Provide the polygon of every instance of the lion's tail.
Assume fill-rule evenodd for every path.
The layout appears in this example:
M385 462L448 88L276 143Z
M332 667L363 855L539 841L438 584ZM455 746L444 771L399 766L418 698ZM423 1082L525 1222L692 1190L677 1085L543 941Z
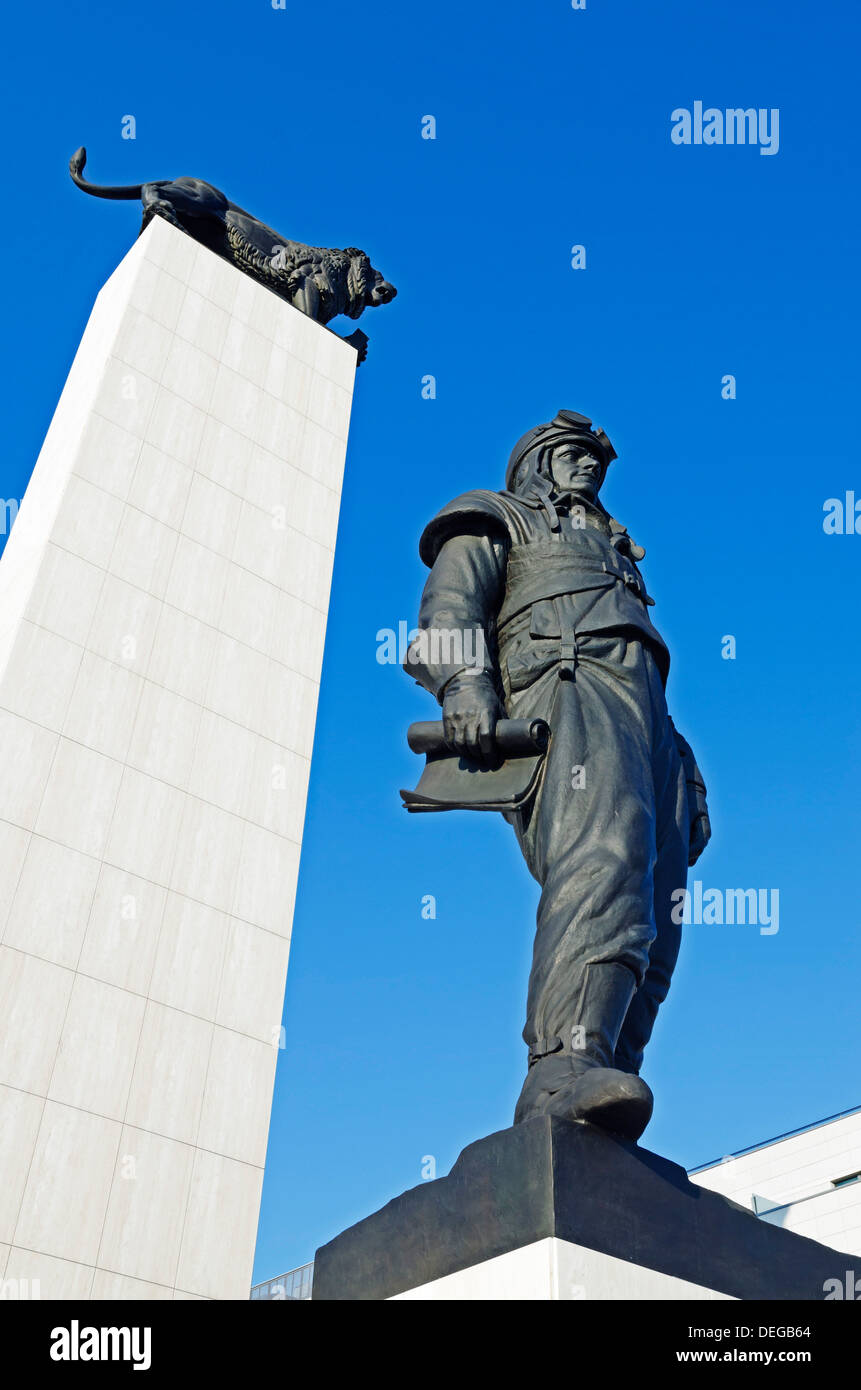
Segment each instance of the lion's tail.
M83 176L87 156L85 147L80 147L71 158L69 166L70 174L73 181L78 187L90 195L108 199L121 200L131 200L140 199L142 192L142 185L116 186L101 186L90 183Z

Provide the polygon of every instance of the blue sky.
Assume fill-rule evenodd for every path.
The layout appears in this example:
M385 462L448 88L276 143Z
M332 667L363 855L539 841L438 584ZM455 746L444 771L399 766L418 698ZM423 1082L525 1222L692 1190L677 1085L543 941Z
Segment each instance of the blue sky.
M3 499L21 497L97 290L137 235L137 207L88 201L67 180L68 156L86 142L94 181L129 182L191 174L207 179L285 234L317 244L362 245L400 292L396 303L361 320L372 346L357 379L285 1014L287 1046L279 1061L255 1274L259 1280L312 1258L315 1247L420 1179L426 1154L443 1174L466 1143L509 1124L526 1060L520 1037L537 893L506 825L496 816L407 817L396 793L418 777L403 731L435 707L397 668L376 662L377 630L414 620L424 575L415 548L422 525L450 497L472 486L499 487L513 440L562 406L586 412L607 428L619 454L603 496L648 552L643 567L673 658L669 702L708 779L715 839L694 874L707 886L779 889L780 931L766 937L750 926L692 926L644 1068L658 1098L648 1146L690 1166L857 1104L859 663L857 576L861 536L823 534L823 502L861 488L856 436L858 284L857 69L859 10L845 0L814 8L797 0L604 0L436 5L251 3L51 3L7 19L4 399ZM755 147L673 145L670 113L700 100L707 106L780 109L780 152L764 158ZM571 245L586 246L586 270L570 269ZM437 920L422 920L421 898L436 895ZM737 377L737 400L721 399L722 377ZM437 399L421 399L423 375L437 377ZM437 140L419 138L426 114L437 119ZM121 140L122 117L135 115L136 140ZM737 638L736 660L720 656L725 634Z

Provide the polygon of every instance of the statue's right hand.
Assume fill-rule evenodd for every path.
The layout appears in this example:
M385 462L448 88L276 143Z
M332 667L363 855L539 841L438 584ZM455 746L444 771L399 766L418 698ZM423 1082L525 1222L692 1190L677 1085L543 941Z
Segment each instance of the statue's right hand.
M495 746L495 730L497 722L506 716L491 679L484 672L455 676L446 688L443 703L443 729L445 741L453 751L480 761L489 762L493 758Z

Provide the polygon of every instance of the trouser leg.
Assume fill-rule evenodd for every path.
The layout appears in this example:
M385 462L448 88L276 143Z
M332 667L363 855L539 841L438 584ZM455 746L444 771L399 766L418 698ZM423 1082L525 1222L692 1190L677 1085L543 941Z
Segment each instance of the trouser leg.
M649 949L649 962L643 982L634 995L628 1010L615 1053L616 1068L638 1075L643 1061L643 1052L650 1039L659 1008L666 998L678 956L681 940L681 926L673 920L673 892L686 887L689 840L689 819L685 779L671 730L656 758L656 775L658 779L657 854L654 878L654 912L656 935Z
M651 751L651 713L643 650L638 644L616 643L624 658L617 667L581 655L575 682L560 681L551 719L553 735L540 793L521 843L531 870L542 885L524 1031L533 1058L571 1046L573 1032L581 1025L576 1012L585 987L585 971L589 965L612 964L625 966L637 987L645 978L654 934L654 874L656 833Z
M521 843L529 865L542 886L524 1036L530 1048L530 1071L517 1106L516 1121L541 1112L590 1119L636 1139L649 1119L653 1097L645 1084L614 1069L617 1041L636 989L644 983L654 936L654 877L657 837L653 739L665 706L653 662L639 644L604 640L579 654L576 682L560 682L551 719L553 734L542 785L528 825L521 829Z

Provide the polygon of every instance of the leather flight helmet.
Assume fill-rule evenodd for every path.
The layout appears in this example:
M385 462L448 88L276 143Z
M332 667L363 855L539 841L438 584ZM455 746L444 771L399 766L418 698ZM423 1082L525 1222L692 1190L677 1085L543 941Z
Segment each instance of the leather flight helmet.
M571 439L601 461L606 469L617 456L609 438L602 428L593 428L591 418L571 410L559 410L552 421L533 427L519 439L511 453L506 472L506 489L511 490L515 476L521 464L532 452L536 455L531 472L535 471L539 454L546 448Z

